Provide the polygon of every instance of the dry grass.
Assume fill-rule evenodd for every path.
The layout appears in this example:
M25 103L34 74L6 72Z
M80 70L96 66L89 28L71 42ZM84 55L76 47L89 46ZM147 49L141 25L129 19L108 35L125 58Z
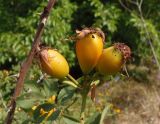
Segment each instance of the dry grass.
M152 76L152 80L151 78L150 81L152 83L148 83L146 84L141 82L137 82L131 79L124 82L123 81L115 82L110 82L108 87L105 92L108 92L111 98L108 101L121 110L121 111L117 116L116 114L115 119L111 118L106 116L106 119L104 120L104 124L160 124L160 83L159 79L156 79L156 76ZM99 92L103 91L100 87L100 91ZM103 88L105 87L104 85Z

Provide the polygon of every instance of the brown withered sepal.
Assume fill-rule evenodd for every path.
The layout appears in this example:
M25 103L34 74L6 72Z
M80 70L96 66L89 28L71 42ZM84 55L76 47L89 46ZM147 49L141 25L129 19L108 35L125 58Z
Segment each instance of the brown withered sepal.
M124 61L126 61L131 58L131 51L130 47L123 43L116 43L115 42L114 47L122 52L123 57Z
M77 33L76 38L76 40L82 39L83 38L87 35L89 34L96 33L101 37L102 37L104 43L105 41L105 35L101 29L97 28L86 28L82 29L80 32L80 30L76 30L76 35Z

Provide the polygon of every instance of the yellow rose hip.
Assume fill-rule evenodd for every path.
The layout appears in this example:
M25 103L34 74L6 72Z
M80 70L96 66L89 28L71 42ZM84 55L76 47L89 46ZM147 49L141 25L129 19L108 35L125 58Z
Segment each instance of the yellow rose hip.
M66 60L60 53L53 49L47 48L41 50L39 56L40 54L39 58L40 56L40 64L43 71L48 74L56 78L63 78L68 75L69 71L69 66Z
M90 72L96 65L99 58L102 53L103 47L104 35L102 31L95 29L83 29L83 30L78 32L76 44L76 53L78 60L79 63L83 73L86 74Z
M112 46L103 50L103 52L99 59L97 66L97 68L100 73L105 75L114 74L120 71L121 70L123 65L130 56L131 52L129 47L126 45L122 43L118 43L114 44L114 46Z

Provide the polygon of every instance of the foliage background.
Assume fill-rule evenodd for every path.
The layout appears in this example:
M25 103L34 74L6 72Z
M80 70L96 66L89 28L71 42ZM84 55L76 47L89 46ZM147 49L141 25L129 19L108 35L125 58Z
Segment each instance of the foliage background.
M123 42L130 46L132 50L132 58L129 63L128 69L132 80L145 83L149 80L152 72L157 75L157 71L156 71L159 67L154 56L156 56L159 62L160 60L160 11L159 13L160 7L159 0L147 0L143 1L142 6L136 6L135 1L127 0L65 0L58 0L47 22L42 40L42 42L48 46L52 47L59 50L67 59L70 65L71 70L71 74L77 78L81 76L81 72L75 56L74 47L74 41L70 40L70 37L75 34L75 29L81 29L84 27L98 27L102 29L105 33L106 37L106 41L105 46L109 46L115 42ZM14 75L18 73L20 65L24 60L30 49L37 26L39 18L39 16L47 2L46 0L10 0L8 1L4 0L0 0L0 57L0 91L1 95L0 110L0 123L2 123L6 114L6 111L3 104L7 105L11 96L13 92L16 81ZM38 79L41 73L35 63L34 64L27 77L25 82L29 82L34 83ZM27 114L24 112L20 112L21 116L17 115L15 123L21 123L25 121L23 114ZM44 96L45 100L51 94ZM152 48L150 47L152 44Z

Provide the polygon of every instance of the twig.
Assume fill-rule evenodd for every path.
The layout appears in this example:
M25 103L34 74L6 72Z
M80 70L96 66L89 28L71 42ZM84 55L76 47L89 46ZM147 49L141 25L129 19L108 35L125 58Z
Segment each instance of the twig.
M84 81L82 85L83 85L82 89L84 90L81 91L82 99L81 109L80 118L80 124L85 124L85 113L87 98L87 96L90 89L90 83L88 82L87 75L84 76Z
M119 2L123 8L124 8L128 11L131 12L131 10L121 1L123 0L119 0Z
M129 78L129 74L126 67L126 64L124 64L123 68L128 78Z
M86 92L82 94L82 102L81 111L80 120L80 124L84 124L85 122L85 114L86 102L87 96L87 92Z
M137 5L138 1L135 1L129 0L129 2L135 5Z
M140 2L137 1L139 0L135 1L129 0L129 2L137 6L139 12L139 16L143 25L143 27L142 27L145 32L146 36L146 41L147 39L150 46L151 50L155 60L159 70L160 70L160 63L156 54L155 49L151 41L152 39L152 37L151 37L146 25L146 23L143 15L142 8L143 0L140 0ZM124 7L127 11L131 12L131 10L127 7L125 6L121 0L119 0L119 2L123 8Z
M142 7L143 0L141 0L140 3L137 3L138 10L140 14L140 18L142 22L143 26L143 28L146 34L146 38L148 39L148 42L150 46L152 52L155 60L157 64L159 71L160 69L160 64L157 57L154 47L151 41L152 38L151 37L149 32L148 31L145 21L143 15L142 10L141 6Z
M140 4L139 2L140 8L142 6L143 0L140 0Z
M10 109L10 111L9 111L5 121L5 124L11 124L13 119L14 113L16 106L16 99L20 94L23 88L24 82L25 77L27 72L28 72L30 65L31 67L32 61L36 52L37 48L40 43L41 36L43 32L45 24L47 20L49 14L52 8L55 3L55 0L49 0L48 4L44 9L43 13L42 13L40 18L40 22L38 26L37 31L35 35L35 37L32 45L32 49L31 49L29 54L26 60L22 65L20 70L20 74L18 79L17 82L16 87L14 92L13 97L11 100Z

